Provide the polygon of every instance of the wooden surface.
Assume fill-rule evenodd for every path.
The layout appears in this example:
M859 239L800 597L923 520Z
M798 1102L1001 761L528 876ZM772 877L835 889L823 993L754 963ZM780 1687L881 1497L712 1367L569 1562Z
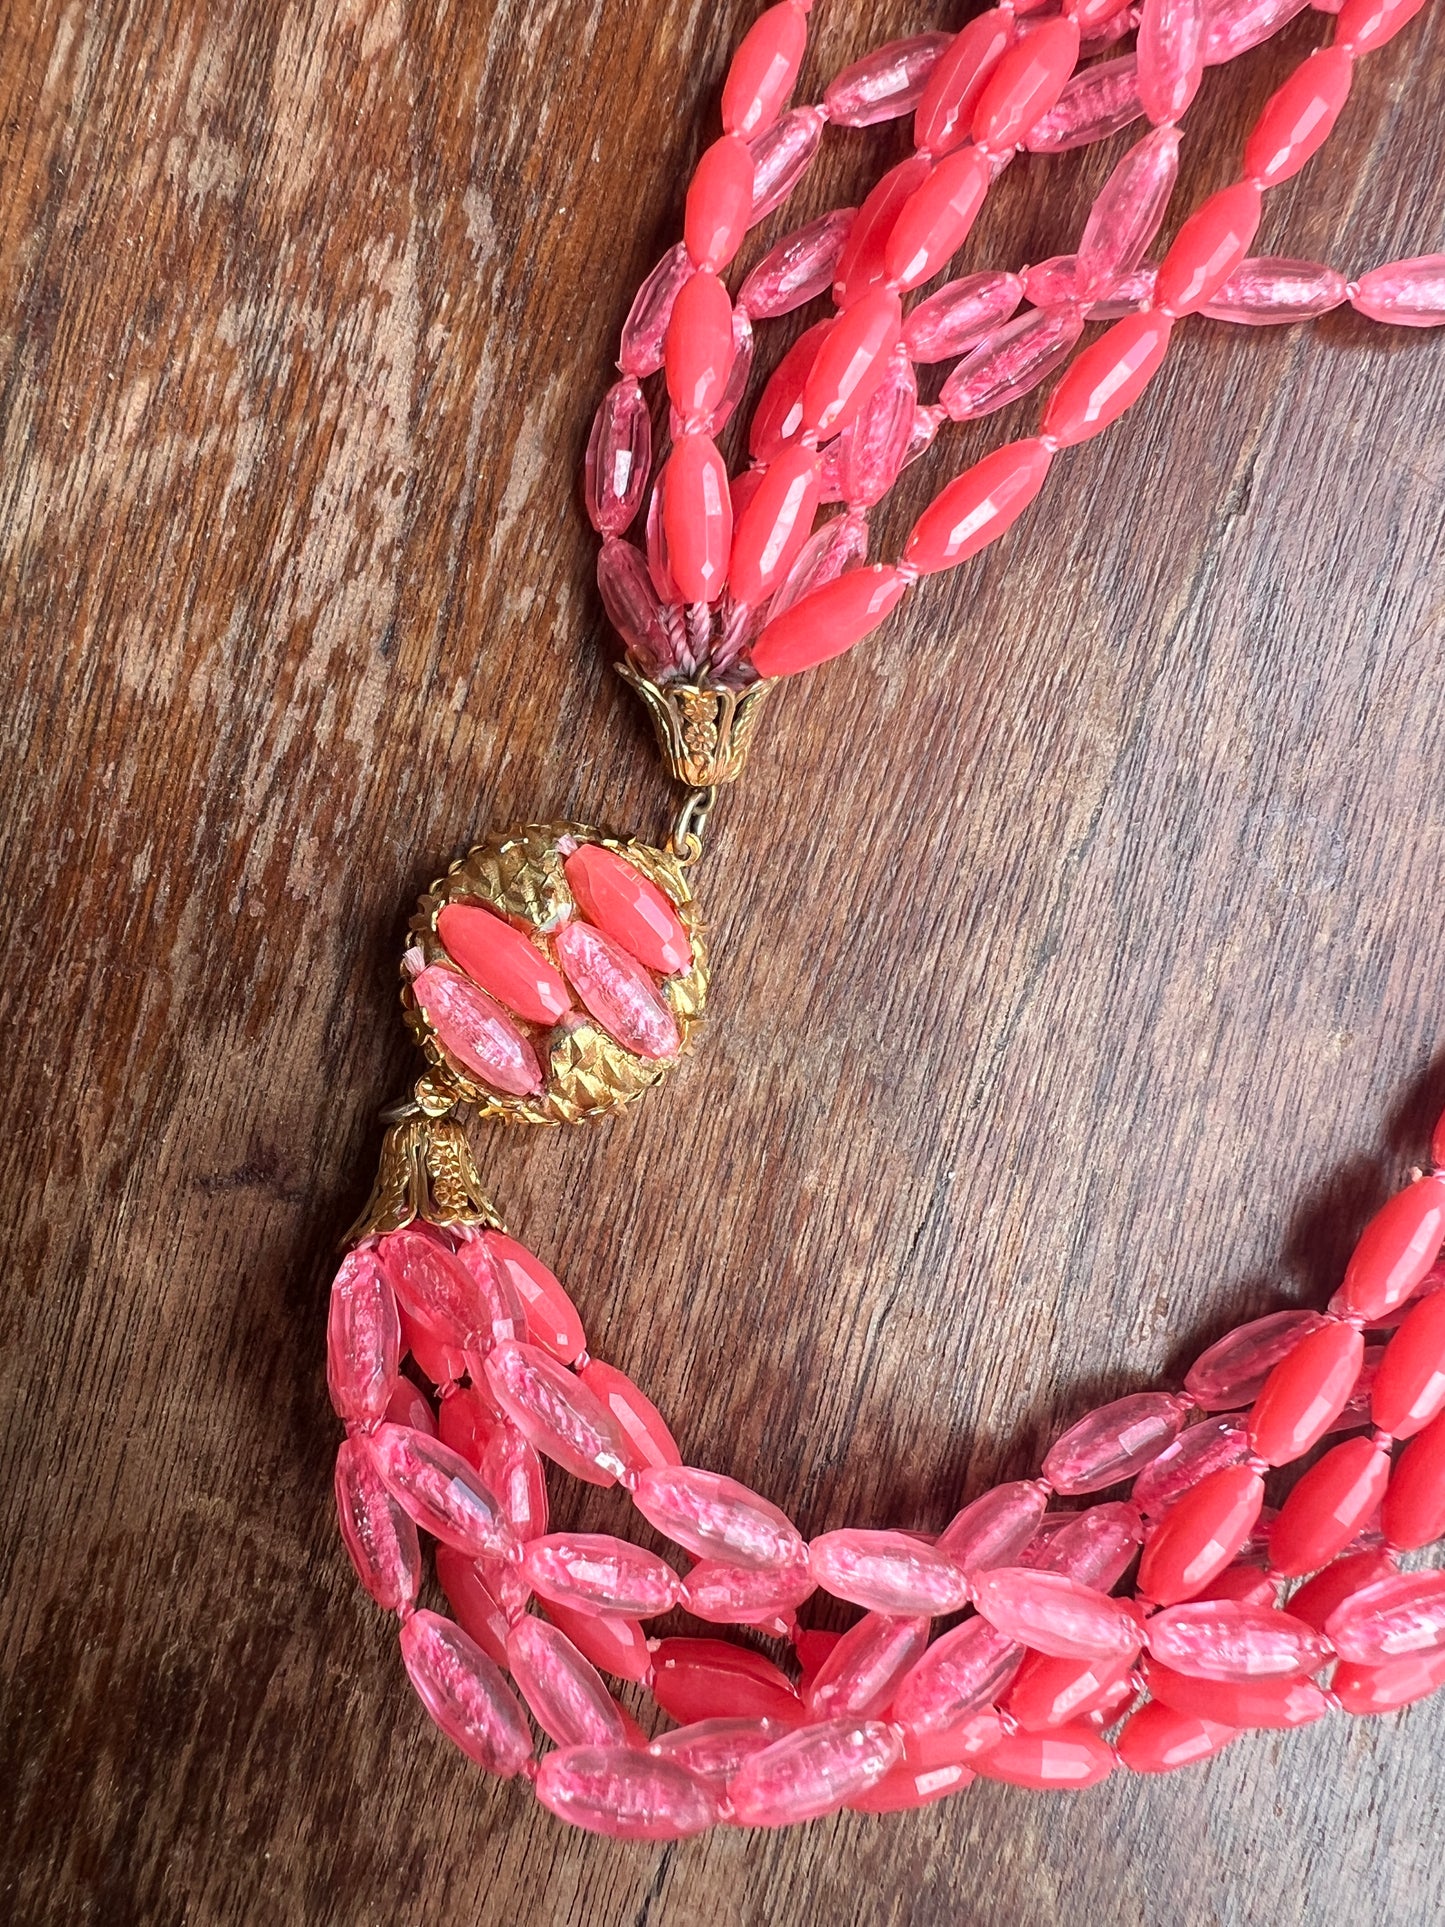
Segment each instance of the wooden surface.
M397 943L417 888L486 825L571 812L661 834L670 804L638 713L608 670L575 474L629 292L680 224L680 182L714 122L720 73L751 6L364 1L18 6L0 42L3 754L7 1060L0 1905L18 1923L861 1923L1414 1923L1440 1919L1439 1710L1244 1741L1207 1771L1059 1800L986 1785L924 1814L636 1848L575 1836L450 1753L413 1702L387 1625L358 1592L332 1524L322 1316L334 1242L367 1191L381 1106L411 1071L394 1001ZM1440 1046L1445 338L1378 330L1345 313L1308 332L1245 333L1198 322L1128 425L1057 465L1045 503L987 562L922 588L905 624L774 700L747 781L721 803L701 886L716 934L715 1014L701 1058L620 1126L477 1142L505 1216L570 1282L594 1347L654 1391L690 1456L763 1486L811 1532L844 1522L936 1525L983 1482L1033 1469L1052 1431L1095 1399L1158 1380L1241 1315L1331 1288L1355 1227L1407 1166L1445 1092ZM1362 268L1441 245L1445 28L1436 11L1363 66L1334 142L1268 209L1260 246ZM1067 246L1125 136L1101 152L1012 169L975 232L972 262L1035 260ZM1179 207L1228 178L1248 119L1324 25L1309 14L1276 45L1210 77L1193 116ZM813 82L890 31L958 21L884 2L818 10ZM878 525L884 555L941 477L1034 417L1028 405L945 440ZM858 191L905 135L834 139L797 215ZM556 1481L559 1520L623 1521L620 1499Z

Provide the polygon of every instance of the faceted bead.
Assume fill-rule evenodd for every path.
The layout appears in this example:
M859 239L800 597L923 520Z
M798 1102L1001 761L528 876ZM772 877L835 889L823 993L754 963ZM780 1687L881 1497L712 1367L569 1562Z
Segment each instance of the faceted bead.
M858 210L845 208L822 215L779 241L748 275L739 292L737 304L755 318L775 318L794 310L826 291L831 284Z
M340 1532L355 1570L367 1592L384 1610L400 1612L415 1601L420 1583L420 1550L415 1524L389 1492L380 1475L367 1439L358 1436L344 1440L338 1452L333 1480Z
M598 1673L560 1629L526 1613L509 1628L506 1662L519 1690L541 1729L559 1745L622 1746L626 1740L619 1710Z
M665 474L655 481L651 492L645 526L645 545L647 566L656 595L665 606L663 620L673 634L683 633L682 616L683 595L672 574L664 518Z
M1057 103L1078 59L1080 30L1074 21L1066 17L1045 22L1004 52L985 85L975 107L972 124L973 141L996 152L1019 146Z
M960 1726L972 1716L999 1700L1017 1672L1024 1655L1022 1646L1000 1633L983 1617L970 1617L936 1639L901 1682L892 1705L892 1717L920 1739ZM913 1742L910 1737L909 1750L913 1758Z
M972 1770L961 1765L951 1764L919 1770L905 1759L899 1762L869 1790L845 1803L850 1810L879 1814L915 1809L965 1789L977 1776Z
M1228 1601L1244 1605L1273 1608L1277 1605L1277 1581L1256 1565L1241 1561L1226 1568L1196 1597L1207 1601Z
M1275 1366L1250 1411L1249 1436L1254 1452L1272 1466L1284 1465L1303 1455L1322 1437L1347 1403L1360 1371L1364 1349L1362 1333L1344 1322L1330 1322L1299 1340L1291 1352Z
M445 1545L438 1545L436 1552L436 1569L438 1581L457 1622L496 1665L506 1668L507 1614L485 1581L481 1567L465 1554Z
M673 1569L657 1556L621 1538L605 1534L559 1533L533 1539L524 1545L521 1567L525 1579L541 1598L581 1612L614 1614L633 1619L653 1618L672 1609L681 1598L681 1581Z
M581 1610L556 1600L550 1600L546 1602L546 1615L564 1632L574 1645L599 1671L627 1681L641 1682L650 1675L652 1660L645 1631L638 1618Z
M579 1374L582 1381L611 1413L624 1435L629 1464L633 1470L640 1471L647 1467L681 1464L681 1455L661 1415L656 1408L623 1373L602 1361L591 1359Z
M1078 247L1079 285L1086 298L1106 289L1139 266L1159 229L1177 178L1180 133L1168 125L1150 133L1121 159L1093 204Z
M1330 1708L1322 1689L1310 1679L1297 1676L1231 1681L1193 1677L1181 1674L1151 1658L1146 1665L1147 1686L1154 1699L1182 1714L1236 1728L1292 1729L1320 1719Z
M1392 262L1361 276L1350 299L1356 310L1377 321L1399 326L1430 327L1445 324L1445 255L1437 254ZM1435 1162L1445 1162L1445 1148Z
M676 440L662 474L662 510L669 568L683 602L714 603L722 593L732 535L731 510L726 467L715 443L706 434L685 434Z
M783 115L751 139L748 145L754 169L750 225L755 225L789 196L807 172L818 150L826 120L816 109L808 105Z
M840 72L824 92L824 105L829 119L834 125L860 128L905 115L917 108L930 74L953 37L947 34L927 33L883 44Z
M810 1629L794 1626L790 1636L801 1673L800 1690L805 1697L818 1673L842 1638L840 1632Z
M436 1436L438 1428L430 1403L418 1387L407 1377L399 1376L384 1415L390 1421L424 1432L430 1436Z
M1208 318L1246 325L1271 325L1313 319L1343 304L1349 297L1345 278L1326 264L1265 256L1246 258L1200 312Z
M1119 1733L1115 1747L1121 1762L1131 1772L1157 1774L1170 1772L1211 1759L1239 1736L1240 1729L1180 1712L1158 1701L1151 1701L1132 1714Z
M531 1740L523 1709L496 1666L462 1629L438 1614L422 1609L412 1614L401 1627L400 1640L404 1663L411 1682L436 1725L460 1750L483 1768L504 1778L518 1773L531 1755Z
M918 102L913 131L915 148L935 157L948 153L968 138L977 101L998 62L1014 41L1016 30L1010 13L995 7L969 21L952 39L934 65Z
M1336 30L1336 45L1359 57L1383 45L1419 12L1426 0L1346 0L1340 9Z
M669 1840L702 1833L721 1818L718 1797L706 1784L677 1763L631 1748L566 1747L545 1754L534 1781L537 1800L556 1816L585 1830L628 1840Z
M1144 1539L1143 1518L1137 1506L1131 1502L1119 1501L1098 1505L1077 1513L1059 1515L1060 1524L1040 1550L1031 1549L1018 1563L1034 1569L1059 1573L1085 1586L1107 1593L1132 1563Z
M746 1760L781 1737L789 1729L776 1721L763 1718L713 1718L693 1722L660 1735L649 1744L648 1750L654 1757L675 1762L721 1793Z
M464 1350L469 1373L474 1379L480 1376L481 1362L496 1342L526 1336L526 1308L509 1275L500 1270L479 1233L470 1227L457 1230L456 1260L470 1277L476 1294L477 1308L474 1328L467 1338Z
M1128 275L1121 277L1105 289L1098 291L1088 305L1089 318L1095 320L1110 320L1136 313L1152 305L1157 271L1153 265L1145 264Z
M1155 297L1162 312L1175 318L1196 311L1208 301L1243 261L1258 227L1261 211L1260 188L1246 179L1211 196L1187 219L1159 265Z
M806 11L802 6L786 3L769 7L754 23L736 47L722 91L721 116L725 133L751 137L772 123L791 95L808 41Z
M679 242L665 254L643 283L633 303L622 332L619 367L626 376L645 377L657 371L663 364L665 339L674 303L681 287L694 271L685 243Z
M941 1616L961 1609L969 1600L969 1582L948 1554L901 1531L842 1529L823 1534L809 1543L808 1560L816 1582L833 1596L884 1614Z
M1043 1476L1061 1494L1080 1494L1099 1490L1131 1477L1152 1461L1179 1435L1190 1408L1184 1401L1163 1393L1134 1394L1097 1409L1069 1429L1051 1448L1043 1464Z
M1410 1550L1445 1536L1445 1413L1426 1426L1408 1445L1393 1469L1383 1504L1382 1526L1390 1545Z
M732 303L728 291L716 274L699 271L681 288L674 306L665 344L665 366L668 395L686 433L706 428L724 396L734 356Z
M1115 1760L1111 1748L1087 1726L1077 1725L1039 1732L1020 1731L1007 1737L983 1756L975 1769L979 1777L1025 1787L1058 1791L1077 1791L1099 1783L1114 1770Z
M472 902L454 901L444 905L437 917L436 932L452 960L479 986L526 1021L546 1025L554 1024L572 1005L564 980L535 945L497 913Z
M1326 1634L1343 1660L1369 1666L1412 1654L1433 1653L1445 1647L1445 1570L1400 1572L1377 1580L1343 1600L1327 1619Z
M785 449L769 467L736 524L729 568L730 591L738 604L755 607L763 603L784 575L811 532L818 505L821 481L817 452L801 445Z
M863 1719L881 1716L890 1703L898 1683L926 1649L931 1624L926 1616L900 1617L870 1612L846 1633L830 1653L805 1691L809 1714L816 1719L850 1718Z
M1445 1684L1445 1649L1429 1653L1408 1655L1368 1667L1344 1661L1338 1665L1331 1679L1331 1690L1345 1712L1358 1716L1383 1714L1433 1694Z
M1208 1474L1174 1504L1145 1545L1138 1581L1138 1595L1164 1606L1193 1597L1212 1581L1234 1558L1249 1537L1263 1503L1264 1481L1246 1465L1233 1465Z
M1125 317L1079 354L1050 397L1044 417L1044 434L1062 446L1072 446L1091 438L1117 419L1139 398L1165 358L1172 324L1168 315L1152 311Z
M327 1331L327 1385L333 1409L345 1421L362 1425L383 1418L397 1385L401 1352L401 1331L395 1294L376 1253L368 1248L349 1251L333 1280L329 1301Z
M1018 1481L995 1487L968 1504L954 1517L936 1542L939 1550L946 1552L960 1569L971 1576L997 1566L1013 1565L1032 1537L1047 1505L1048 1490L1036 1481Z
M897 294L885 287L866 293L838 317L819 346L803 386L803 427L822 438L836 433L855 416L882 377L901 335L901 307Z
M650 1468L639 1474L632 1495L634 1505L656 1529L699 1558L752 1567L791 1567L805 1560L806 1550L799 1532L776 1506L737 1481L708 1471L683 1466Z
M1144 0L1140 16L1137 43L1140 98L1150 122L1159 127L1177 122L1192 101L1202 80L1207 0Z
M1069 1659L1133 1658L1143 1642L1137 1617L1124 1605L1059 1574L1017 1568L998 1568L978 1577L974 1583L975 1603L980 1614L1003 1635L1038 1652Z
M1205 66L1225 64L1271 37L1305 8L1310 0L1211 0L1206 17L1204 51Z
M1121 1682L1128 1682L1136 1655L1127 1653L1108 1658L1064 1658L1031 1651L1009 1693L1005 1709L1024 1731L1043 1731L1089 1715L1099 1705L1110 1699Z
M509 1525L519 1540L529 1540L547 1531L548 1507L544 1470L535 1449L509 1425L500 1427L487 1444L477 1469L485 1486L495 1496Z
M1432 1293L1412 1306L1386 1348L1372 1388L1372 1417L1375 1425L1399 1440L1413 1436L1445 1409L1445 1293Z
M965 146L939 160L901 208L884 249L884 268L890 284L906 292L931 278L963 243L977 217L991 183L992 172L988 157L977 147Z
M1083 309L1046 310L1026 310L985 337L954 369L940 390L940 403L951 419L959 422L986 417L1033 390L1068 358L1084 327Z
M816 1590L817 1583L804 1561L792 1566L763 1568L734 1566L715 1561L703 1561L695 1565L684 1581L682 1604L692 1615L714 1624L757 1625L790 1613Z
M611 537L605 538L598 552L597 581L601 599L610 621L626 648L649 674L658 674L670 666L672 654L659 600L643 555L630 543Z
M553 939L565 973L592 1017L624 1048L650 1061L674 1057L681 1047L680 1033L670 1007L639 963L618 943L583 921L575 920L559 927Z
M1186 1393L1207 1411L1237 1408L1254 1401L1272 1370L1304 1337L1328 1323L1323 1314L1310 1310L1286 1310L1269 1314L1235 1329L1207 1348L1193 1364L1184 1382Z
M1060 153L1109 138L1143 115L1136 57L1132 54L1091 65L1073 76L1064 88L1055 107L1034 125L1025 144L1030 153Z
M627 1467L626 1439L609 1411L579 1379L539 1346L508 1341L497 1346L486 1359L486 1383L502 1409L536 1449L585 1482L610 1486Z
M480 1239L493 1263L522 1301L527 1321L528 1340L568 1364L585 1349L585 1333L577 1310L556 1277L528 1249L502 1232L487 1229Z
M1262 187L1277 185L1299 171L1329 135L1350 91L1353 57L1338 45L1316 51L1295 70L1264 107L1246 142L1243 163L1245 175Z
M431 1228L413 1224L383 1236L375 1248L375 1254L402 1308L421 1321L430 1333L456 1346L464 1346L488 1324L491 1307L470 1270Z
M796 673L844 652L881 625L903 596L909 580L892 567L876 565L852 570L836 580L810 592L780 616L768 623L751 652L753 664L759 676L767 678Z
M934 363L963 354L1012 317L1023 295L1024 285L1017 275L991 272L968 276L946 285L917 305L905 318L902 340L914 363Z
M1036 439L1007 444L979 461L947 485L923 513L910 534L904 552L905 561L924 574L940 571L970 558L1006 532L1039 493L1052 458L1049 450Z
M1196 1678L1237 1681L1274 1677L1291 1677L1318 1672L1330 1654L1326 1643L1311 1627L1287 1613L1231 1601L1186 1602L1154 1615L1146 1624L1150 1655L1175 1671Z
M445 1049L463 1065L495 1090L512 1095L530 1095L543 1089L542 1071L530 1042L488 995L458 972L437 964L422 970L412 982L411 991Z
M854 420L831 446L839 450L841 497L854 509L874 507L887 493L903 467L910 446L917 405L917 383L909 357L901 347L896 350L884 376Z
M902 207L933 170L929 158L915 153L884 173L862 203L839 262L833 292L838 309L846 310L884 280L886 246Z
M1424 1176L1393 1196L1366 1226L1349 1261L1338 1298L1346 1310L1367 1319L1376 1319L1409 1299L1433 1265L1445 1239L1445 1176Z
M781 586L774 594L768 606L769 618L780 615L812 590L835 580L867 553L867 519L863 513L851 512L825 522L801 547Z
M504 1555L514 1540L500 1505L468 1462L438 1440L393 1424L383 1424L370 1438L377 1469L388 1490L416 1524L446 1544L475 1557Z
M724 1717L777 1722L791 1730L806 1717L800 1698L783 1672L763 1655L721 1640L708 1638L666 1638L659 1642L653 1655L652 1693L666 1714L684 1724Z
M1349 1554L1334 1561L1293 1593L1287 1603L1290 1614L1322 1633L1331 1614L1344 1600L1377 1580L1391 1575L1398 1569L1394 1555L1384 1548L1377 1548Z
M1390 1473L1390 1453L1363 1436L1336 1446L1307 1471L1291 1491L1270 1531L1269 1548L1272 1568L1290 1577L1317 1571L1353 1541L1380 1504Z
M467 1366L462 1348L449 1345L403 1307L400 1314L403 1354L409 1354L434 1387L447 1387L466 1374ZM437 1428L433 1425L430 1429L434 1434Z
M618 853L599 844L582 843L570 852L563 862L569 888L588 923L619 944L650 971L672 976L692 963L692 944L671 900L633 864Z
M881 1722L840 1719L800 1728L747 1759L730 1784L729 1795L735 1820L742 1825L773 1827L791 1824L832 1812L874 1786L898 1761L902 1748L896 1729Z
M585 505L594 529L605 535L619 535L633 522L640 506L651 466L651 423L649 409L636 377L629 374L607 391L594 419L585 459Z
M732 261L753 217L754 163L747 142L735 134L726 134L702 153L685 196L684 238L690 260L697 270L717 274Z
M798 437L803 425L802 390L822 342L830 335L833 325L832 319L821 321L805 332L789 349L764 386L749 426L748 450L756 462L769 465Z

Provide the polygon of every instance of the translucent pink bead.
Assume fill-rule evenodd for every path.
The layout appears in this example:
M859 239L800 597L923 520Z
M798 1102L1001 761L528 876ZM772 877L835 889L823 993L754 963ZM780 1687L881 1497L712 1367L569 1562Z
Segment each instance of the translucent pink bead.
M1157 126L1173 124L1182 116L1197 92L1203 75L1205 22L1210 0L1143 0L1137 42L1140 97L1148 118Z
M747 143L754 166L752 221L755 225L790 195L809 169L820 144L825 121L815 108L806 106L787 112Z
M911 1732L925 1737L959 1725L973 1714L999 1700L1016 1673L1024 1657L1024 1648L1000 1633L983 1617L970 1617L936 1639L902 1681L892 1702L892 1716Z
M876 1784L895 1764L903 1751L896 1728L877 1721L834 1720L801 1728L748 1758L731 1781L728 1794L736 1822L745 1825L773 1827L792 1824L835 1811Z
M1325 264L1267 256L1246 258L1200 312L1209 318L1247 325L1268 325L1312 319L1343 304L1349 297L1345 278Z
M789 1728L776 1720L721 1717L692 1722L656 1737L647 1748L654 1757L676 1763L721 1793L747 1760L785 1735Z
M672 1609L681 1598L682 1584L674 1570L654 1554L623 1539L607 1534L560 1533L533 1539L524 1545L520 1570L538 1596L587 1612L616 1614L637 1619L653 1618Z
M1062 1435L1050 1450L1042 1466L1044 1478L1061 1494L1081 1494L1099 1490L1133 1476L1162 1452L1179 1435L1191 1407L1183 1401L1165 1393L1140 1393L1125 1397L1092 1412Z
M424 1324L430 1333L453 1346L464 1347L483 1325L487 1313L471 1274L437 1232L422 1224L412 1224L382 1237L374 1252L403 1309Z
M968 1504L952 1519L936 1543L967 1576L998 1566L1013 1565L1033 1537L1046 1510L1049 1490L1035 1481L1015 1481L993 1488Z
M578 1478L600 1485L612 1485L627 1467L628 1453L619 1425L603 1404L571 1371L534 1345L508 1341L496 1347L486 1360L486 1383L502 1409L535 1448Z
M817 1583L834 1596L884 1614L940 1616L958 1610L969 1601L968 1580L947 1553L900 1531L842 1529L819 1536L808 1547L809 1563Z
M585 463L585 501L589 518L600 533L618 535L630 525L640 508L651 465L651 423L649 410L636 376L629 375L609 389L597 411L589 438Z
M700 1558L711 1558L725 1564L752 1566L795 1566L807 1557L802 1536L778 1508L739 1482L715 1473L688 1467L661 1467L640 1472L631 1496L638 1510L660 1532Z
M679 242L665 254L643 283L632 305L622 331L618 365L624 375L647 377L663 366L665 337L677 294L694 272L685 243Z
M680 623L682 596L672 572L663 517L664 490L661 479L654 484L650 497L645 529L647 567L657 595L663 605L677 612Z
M1159 229L1177 178L1180 135L1175 127L1156 128L1124 156L1093 203L1078 249L1078 280L1086 297L1108 288L1139 266Z
M372 1598L387 1611L400 1611L416 1599L420 1581L420 1548L415 1524L386 1488L366 1438L354 1437L342 1442L335 1465L334 1486L340 1532L359 1579Z
M508 1667L521 1694L540 1727L559 1745L623 1746L626 1736L621 1714L595 1669L563 1633L532 1614L523 1614L509 1629L506 1646Z
M1225 1335L1196 1359L1185 1379L1185 1391L1206 1410L1225 1410L1242 1406L1254 1400L1273 1368L1295 1349L1301 1339L1327 1322L1321 1313L1305 1310L1283 1310L1252 1321Z
M930 1621L927 1616L897 1617L870 1612L843 1636L833 1648L807 1687L805 1698L810 1714L821 1720L840 1718L866 1719L881 1715L891 1703L897 1684L921 1656L929 1641Z
M540 1066L530 1041L490 997L458 972L439 964L421 970L410 988L445 1049L466 1068L495 1090L512 1095L526 1095L541 1091L543 1081Z
M1434 254L1388 263L1361 276L1350 299L1356 310L1377 321L1408 327L1431 327L1445 324L1445 255Z
M518 1773L531 1755L531 1737L522 1708L497 1667L457 1625L437 1614L423 1609L412 1614L401 1627L400 1640L404 1663L412 1684L438 1727L462 1752L485 1769L506 1778Z
M1329 1645L1312 1627L1284 1612L1228 1600L1194 1601L1169 1607L1147 1620L1149 1653L1175 1671L1193 1677L1232 1681L1314 1674L1329 1657Z
M1409 1655L1433 1652L1445 1647L1445 1571L1424 1570L1396 1574L1379 1580L1346 1598L1328 1617L1325 1632L1341 1658L1354 1664L1374 1665Z
M426 1397L409 1378L400 1375L384 1416L391 1421L423 1432L430 1436L437 1436L437 1426L431 1405Z
M1019 1563L1040 1570L1064 1575L1082 1584L1107 1593L1125 1572L1143 1543L1143 1515L1133 1502L1109 1502L1066 1517L1035 1555L1032 1549Z
M527 1310L508 1270L495 1263L488 1243L479 1235L458 1232L454 1258L471 1279L476 1297L476 1324L464 1347L472 1377L478 1377L481 1360L496 1342L527 1335Z
M989 334L955 367L940 391L939 401L954 422L983 418L1033 390L1066 359L1083 331L1085 317L1081 310L1028 310Z
M866 515L851 512L825 523L804 543L783 582L769 604L769 617L779 615L813 590L835 580L867 553L868 533Z
M1025 144L1030 153L1063 152L1108 138L1142 115L1136 58L1131 54L1106 62L1098 62L1080 71L1067 83L1054 108L1033 127Z
M1250 1454L1244 1412L1206 1420L1185 1430L1177 1441L1135 1479L1131 1496L1149 1519L1158 1520L1190 1489L1210 1474L1243 1461Z
M597 561L597 582L607 616L630 654L637 658L644 669L662 671L672 664L672 651L663 618L663 612L643 555L630 543L612 537L602 542Z
M1309 5L1309 0L1211 0L1206 9L1204 64L1208 66L1223 64L1270 38Z
M476 1557L504 1555L512 1542L512 1535L496 1498L483 1485L479 1475L458 1453L427 1435L387 1422L377 1429L370 1441L378 1471L388 1489L416 1524L443 1542Z
M824 102L829 119L836 125L859 128L911 113L917 105L940 54L952 43L952 34L928 33L884 44L840 72L825 91Z
M1058 1573L1015 1567L994 1569L974 1580L974 1597L978 1612L1006 1638L1056 1658L1111 1659L1133 1656L1142 1644L1142 1632L1133 1612L1102 1593Z
M535 1784L536 1798L556 1816L586 1830L629 1840L668 1840L701 1833L721 1819L719 1799L713 1790L675 1761L630 1748L569 1747L545 1754L540 1764Z
M781 239L747 276L738 294L738 305L755 318L774 318L794 310L828 290L856 215L856 209L846 208L826 213Z
M680 1034L671 1009L646 971L617 944L579 919L563 924L554 934L554 943L564 972L592 1016L625 1049L653 1061L675 1056L680 1047Z
M684 1580L682 1604L697 1617L714 1624L755 1625L788 1615L816 1590L817 1582L806 1563L777 1567L740 1567L706 1559L693 1567Z
M330 1291L327 1331L327 1381L333 1409L345 1421L362 1424L382 1418L397 1387L401 1345L400 1323L394 1292L374 1251L366 1249L349 1252L339 1268Z
M755 348L754 330L748 313L735 307L732 318L732 359L724 391L708 423L708 433L718 435L735 412L745 393L750 377Z
M516 1538L528 1540L547 1532L548 1506L544 1468L534 1448L508 1423L497 1427L484 1448L477 1468L484 1485L495 1497Z
M840 498L856 509L865 509L878 503L892 486L903 465L908 450L917 403L917 384L909 357L899 351L859 414L838 439Z
M1024 284L1016 274L990 272L971 275L945 285L914 308L905 319L903 341L913 362L932 363L963 354L1013 315L1023 295Z

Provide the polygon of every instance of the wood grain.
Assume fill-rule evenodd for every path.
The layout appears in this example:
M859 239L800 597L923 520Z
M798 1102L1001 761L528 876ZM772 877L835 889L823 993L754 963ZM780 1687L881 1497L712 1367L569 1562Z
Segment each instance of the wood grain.
M0 484L6 1059L0 1901L15 1922L736 1924L1417 1923L1441 1917L1437 1709L1244 1741L1205 1772L1057 1801L984 1784L925 1814L632 1848L564 1834L519 1789L489 1787L429 1729L334 1537L321 1327L333 1243L367 1191L381 1105L409 1075L393 980L409 900L486 825L571 812L658 834L670 805L640 718L609 671L575 474L630 290L679 228L681 181L713 123L724 60L753 8L321 0L17 4L0 28ZM477 1140L507 1219L560 1269L586 1314L592 1346L654 1391L690 1455L765 1487L811 1532L846 1521L935 1524L983 1482L1034 1467L1051 1431L1094 1399L1168 1374L1235 1318L1332 1287L1354 1229L1407 1166L1445 1092L1439 1043L1445 339L1375 329L1345 313L1303 333L1195 325L1128 424L1058 466L1045 504L988 560L920 590L907 623L777 698L700 877L719 965L706 1049L665 1092L610 1129ZM1269 205L1261 246L1360 269L1441 245L1445 29L1436 10L1364 65L1333 144ZM1010 170L970 244L976 261L1038 259L1067 246L1125 136L1104 151ZM1228 178L1249 118L1323 26L1308 14L1276 44L1209 78L1193 119L1179 206ZM959 19L876 0L818 12L808 85L887 33ZM1028 405L947 439L879 521L885 555L942 476L1034 417ZM831 143L798 217L858 192L905 138L891 129ZM561 1521L622 1519L618 1501L557 1484Z

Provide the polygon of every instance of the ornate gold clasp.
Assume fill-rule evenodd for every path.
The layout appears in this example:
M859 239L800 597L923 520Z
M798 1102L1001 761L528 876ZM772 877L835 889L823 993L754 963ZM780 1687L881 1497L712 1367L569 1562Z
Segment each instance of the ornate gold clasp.
M762 679L739 689L711 682L654 682L625 657L615 665L619 674L641 696L652 720L662 757L672 777L691 789L706 791L736 779L743 770L760 707L774 683Z

